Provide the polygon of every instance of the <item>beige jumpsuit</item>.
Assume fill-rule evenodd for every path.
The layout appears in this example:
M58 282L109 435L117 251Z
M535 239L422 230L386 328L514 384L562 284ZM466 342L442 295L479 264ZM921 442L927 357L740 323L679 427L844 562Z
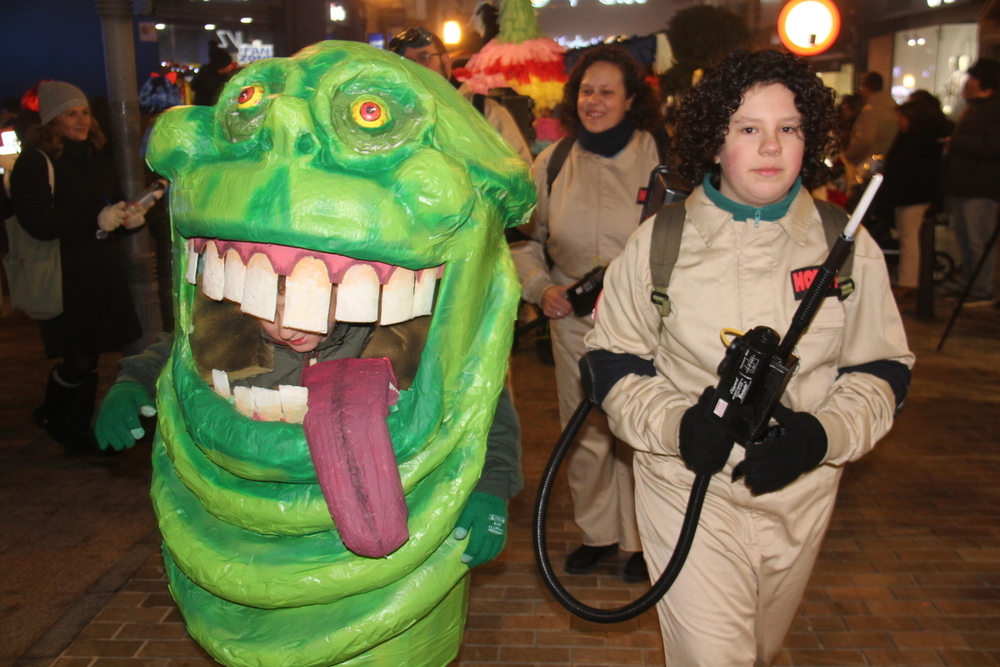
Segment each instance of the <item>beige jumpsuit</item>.
M536 304L550 285L569 286L598 265L606 265L620 253L629 237L638 226L641 206L636 203L639 189L647 184L650 173L658 164L658 151L652 135L637 130L623 150L610 159L583 150L578 143L574 144L548 194L547 167L554 145L539 154L532 169L538 189L538 204L534 216L534 241L524 241L511 246L523 287L523 299ZM567 468L574 508L574 520L582 530L584 545L601 546L616 543L625 551L638 551L642 549L636 525L630 448L612 436L603 417L592 412L567 460ZM592 318L570 316L550 321L559 401L560 420L563 428L583 397L577 362L584 352L583 336L593 328ZM553 262L549 270L544 254L546 249Z
M742 481L731 483L732 468L744 458L744 448L735 446L723 471L712 477L692 551L672 588L657 607L669 667L769 665L779 650L808 580L830 518L843 465L864 455L891 427L896 405L889 383L869 373L853 372L838 376L838 369L881 360L913 365L880 250L863 229L856 239L852 273L856 289L844 302L828 296L795 351L802 360L781 401L791 409L816 415L828 435L829 446L824 464L779 491L754 497ZM687 214L678 260L668 290L673 308L662 322L650 301L651 288L649 263L651 223L640 228L608 271L594 331L585 339L587 346L654 359L656 376L626 375L612 389L603 403L614 433L634 446L637 515L651 577L663 570L673 550L694 476L678 455L679 420L706 387L717 383L716 370L725 353L719 332L724 326L745 331L757 325L768 325L784 336L798 303L792 291L791 270L820 265L828 252L821 222L808 193L803 188L783 219L773 222L734 221L731 215L713 205L699 186L685 203Z

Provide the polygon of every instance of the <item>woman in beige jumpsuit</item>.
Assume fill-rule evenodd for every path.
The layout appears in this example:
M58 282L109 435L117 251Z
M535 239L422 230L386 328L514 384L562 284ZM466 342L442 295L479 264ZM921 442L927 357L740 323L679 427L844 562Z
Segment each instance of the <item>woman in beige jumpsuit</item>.
M537 304L550 319L561 422L564 427L583 396L577 362L584 352L583 337L594 326L590 315L577 318L565 296L566 288L597 266L605 266L618 255L639 223L638 193L659 161L656 143L650 133L660 121L657 103L636 62L622 47L599 47L585 53L570 73L559 112L562 125L577 138L549 191L547 173L554 145L541 152L532 168L540 196L528 234L533 240L516 243L512 249L523 287L523 299ZM625 576L630 582L647 578L635 519L630 449L611 435L603 418L591 419L585 426L567 464L576 522L583 532L583 545L567 559L567 573L582 574L621 549L634 553L626 565Z
M593 332L585 339L606 391L602 404L614 432L635 447L636 510L646 558L653 577L663 570L674 547L695 473L713 474L692 549L675 583L657 607L669 667L769 665L779 651L809 577L830 518L843 465L864 455L888 431L905 394L913 362L879 249L862 227L857 234L851 274L855 290L828 295L795 350L801 362L781 399L773 441L738 448L707 412L707 388L718 383L717 368L725 352L719 333L725 327L746 331L763 324L784 335L801 298L796 270L819 267L828 252L821 220L807 188L824 181L822 160L833 124L833 96L803 61L789 54L735 52L706 76L684 102L675 143L685 177L700 184L685 203L686 216L677 262L669 283L670 312L662 319L650 301L650 223L642 226L608 270Z

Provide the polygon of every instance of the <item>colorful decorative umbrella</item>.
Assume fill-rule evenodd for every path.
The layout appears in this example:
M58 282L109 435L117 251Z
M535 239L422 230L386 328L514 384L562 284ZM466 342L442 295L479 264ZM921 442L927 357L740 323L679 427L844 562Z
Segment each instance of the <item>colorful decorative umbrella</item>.
M550 110L561 100L563 85L567 79L563 57L565 49L554 40L542 35L530 0L503 0L499 12L500 33L470 59L465 67L456 69L453 75L475 93L486 94L493 88L510 87L519 94L529 96L534 100L536 114Z

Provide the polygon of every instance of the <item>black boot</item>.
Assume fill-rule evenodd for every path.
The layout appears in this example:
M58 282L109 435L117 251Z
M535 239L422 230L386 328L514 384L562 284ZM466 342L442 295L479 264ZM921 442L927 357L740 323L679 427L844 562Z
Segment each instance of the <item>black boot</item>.
M86 373L80 384L70 384L61 378L56 367L50 374L47 384L45 398L42 405L33 412L32 421L47 432L52 439L64 446L68 454L88 454L100 452L90 422L93 415L97 383L97 372Z
M85 378L74 394L68 417L68 427L70 432L68 440L70 444L64 443L69 453L81 453L92 454L101 452L94 433L92 422L95 410L98 374L95 370L86 374Z

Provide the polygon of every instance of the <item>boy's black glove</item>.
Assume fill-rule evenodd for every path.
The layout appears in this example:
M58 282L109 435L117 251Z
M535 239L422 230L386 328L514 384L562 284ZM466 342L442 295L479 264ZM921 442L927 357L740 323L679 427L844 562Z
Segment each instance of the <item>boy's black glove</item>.
M826 456L828 445L826 433L818 419L809 413L793 411L779 403L773 415L779 426L771 429L763 441L747 446L745 459L733 469L733 482L745 476L745 482L753 494L758 495L779 490L794 481L802 474L818 467Z
M696 404L687 409L681 419L679 431L679 449L682 460L697 474L713 474L723 469L736 440L724 427L721 420L708 413L708 405L714 392L714 387L707 387Z

